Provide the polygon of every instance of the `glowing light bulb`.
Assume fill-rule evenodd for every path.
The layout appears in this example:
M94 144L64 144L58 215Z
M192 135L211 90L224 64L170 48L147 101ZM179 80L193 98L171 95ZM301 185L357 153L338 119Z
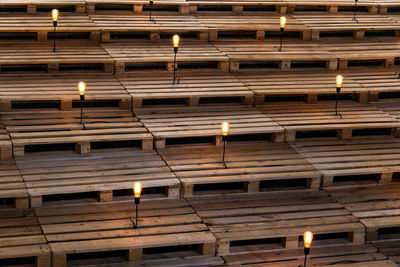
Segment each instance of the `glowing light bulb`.
M286 18L287 17L284 16L280 17L280 27L283 28L285 27L286 22Z
M180 38L179 35L175 34L175 36L174 34L172 38L173 44L173 45L176 49L178 47L180 42Z
M337 88L341 88L343 81L343 76L341 75L337 75L336 78L336 86Z
M78 84L79 93L80 95L84 95L85 93L86 87L86 83L82 81L81 80Z
M229 129L230 126L228 122L224 122L221 124L221 128L223 136L227 136Z
M310 248L311 244L313 240L313 233L309 231L307 231L303 234L304 246L306 248Z
M136 182L133 187L134 193L135 198L140 198L142 190L142 184L140 182Z
M52 18L55 23L58 19L59 13L60 12L56 9L53 9L52 12Z

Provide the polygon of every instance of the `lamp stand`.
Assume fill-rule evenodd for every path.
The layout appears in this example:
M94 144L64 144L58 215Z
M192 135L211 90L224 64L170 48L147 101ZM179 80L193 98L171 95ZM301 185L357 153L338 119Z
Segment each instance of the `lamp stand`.
M224 165L225 169L227 169L227 166L225 162L226 145L227 141L227 136L222 136L223 142L223 149L222 162Z
M137 230L138 224L138 207L140 203L140 198L136 198L135 196L135 204L136 208L135 211L136 209L135 215L135 219L134 221L132 217L130 217L130 218L133 224L135 230L136 228Z
M85 126L83 122L83 109L84 95L80 95L80 124L84 125L83 126L84 131L85 130Z
M176 58L178 50L178 47L174 47L174 60L173 75L174 75L173 80L173 84L177 84L175 83L179 84L179 79L176 74L177 70L177 65Z
M56 52L56 41L57 37L56 32L57 34L56 29L57 25L57 21L53 21L54 33L53 49L53 52Z
M153 3L153 0L150 0L150 14L149 18L150 22L156 23L157 22L153 19L152 18Z
M338 111L338 104L339 94L341 90L341 88L339 87L336 88L336 94L337 92L336 96L335 109L335 116L338 116L339 114L340 118L342 118L341 112L340 114Z
M281 27L280 30L280 45L278 50L281 51L282 51L282 47L283 37L284 28Z
M299 265L298 267L306 267L307 257L308 256L310 252L310 248L306 248L305 246L304 250L304 254L305 254L304 258L304 262L303 265Z
M357 6L358 0L355 0L354 13L353 19L352 20L356 22L357 24L358 22L358 21L356 17L357 10Z

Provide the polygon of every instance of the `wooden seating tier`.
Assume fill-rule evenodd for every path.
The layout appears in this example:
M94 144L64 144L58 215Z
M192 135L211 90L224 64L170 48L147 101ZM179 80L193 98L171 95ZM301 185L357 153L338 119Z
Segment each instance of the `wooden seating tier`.
M373 185L380 183L389 183L392 179L392 175L400 170L397 158L398 150L400 146L399 139L381 136L369 136L367 137L355 137L351 140L339 140L335 138L317 138L309 140L299 141L292 145L295 150L299 153L319 171L322 173L322 187L329 187L348 188L352 186L360 186L368 184ZM372 175L372 177L362 177L362 175ZM338 179L347 175L348 179ZM356 178L361 176L362 180Z
M29 206L28 192L26 188L25 184L18 168L14 160L10 158L9 160L0 162L0 199L12 199L15 208L20 209L27 209Z
M144 189L157 188L162 188L161 193L148 196L160 197L179 198L179 181L157 154L153 151L144 151L131 148L129 149L123 149L113 150L105 152L95 151L89 154L82 155L76 154L65 154L57 155L53 152L42 155L38 155L22 157L17 159L18 166L29 192L32 207L42 206L43 202L43 197L50 195L58 195L59 197L66 194L74 194L81 193L80 198L76 197L77 201L86 201L85 197L83 193L98 193L98 198L100 202L112 201L116 199L115 191L122 190L126 190L132 192L132 187L135 181L141 181Z
M76 69L80 71L87 69L86 71L90 71L93 69L109 73L113 73L114 69L114 61L110 56L101 46L91 43L79 43L62 40L57 40L56 52L53 52L53 42L44 42L40 43L28 42L12 43L12 45L5 43L0 44L0 67L2 72L6 71L11 72L22 68L23 72L40 71L55 72L68 70L72 68L72 70Z
M354 101L340 101L338 105L338 114L335 113L335 101L322 101L317 104L306 104L302 102L280 102L267 104L257 107L261 110L275 122L285 128L285 140L290 142L296 140L296 133L301 132L336 131L339 138L344 139L351 139L354 130L377 129L396 129L400 126L400 121L393 116L370 105L358 103Z
M101 30L101 40L104 42L112 41L111 37L112 34L125 33L136 33L147 34L150 40L160 40L160 34L169 34L171 35L176 34L195 33L199 39L206 40L208 39L208 28L202 24L202 22L191 16L165 16L157 15L153 16L154 21L149 21L149 16L139 15L131 16L133 15L115 17L115 15L92 15L90 16L93 21ZM121 38L118 38L117 41L121 42Z
M397 266L391 261L375 247L371 245L361 244L336 245L330 244L328 245L322 245L312 246L309 256L307 260L307 265L312 266L375 266L379 267L388 266ZM238 266L243 265L254 267L259 266L274 267L272 266L286 267L290 267L302 265L304 261L304 250L299 248L297 249L290 249L270 251L254 251L244 252L237 254L223 256L223 258L228 265Z
M224 120L231 122L229 135L233 136L238 135L261 134L271 134L274 141L279 142L283 141L283 128L256 109L252 107L237 105L230 105L214 105L195 107L178 108L170 107L172 108L161 107L163 108L136 109L135 114L155 138L156 148L165 148L166 139L178 138L179 139L193 137L214 137L214 144L220 144L222 139L221 124Z
M180 71L181 75L179 84L173 84L171 73L162 72L152 73L133 73L126 77L118 77L118 79L132 97L133 107L138 108L143 107L143 100L162 99L185 99L187 106L198 106L200 101L206 99L218 99L240 97L243 104L253 104L253 93L238 80L233 76L225 73L211 72L198 73L193 71L187 72Z
M127 65L132 64L139 64L138 69L142 64L144 68L148 68L145 64L162 64L157 66L157 68L165 68L170 71L173 71L174 65L174 51L169 39L168 41L156 43L152 42L117 43L104 44L102 45L115 61L116 66L115 73L122 73L128 70ZM194 64L198 63L202 64L211 62L216 64L216 67L223 71L228 71L228 57L211 45L206 42L200 42L183 41L181 42L177 56L177 65L178 69L181 63Z
M37 41L46 41L48 38L48 34L54 32L52 17L48 15L18 15L20 16L0 15L0 33L18 33L21 35L24 33L31 32L36 33ZM56 32L59 35L65 33L80 33L85 32L90 34L90 39L94 41L99 41L100 35L99 29L89 16L83 15L69 15L63 14L57 25Z
M191 197L194 193L198 195L222 193L230 192L229 183L243 183L242 188L234 189L240 192L247 192L252 193L267 190L268 191L295 189L318 189L320 182L320 173L315 170L307 161L300 156L287 144L280 144L268 142L228 142L225 160L225 166L222 160L222 148L218 148L214 146L195 146L189 147L173 146L159 152L163 158L181 181L183 197ZM201 185L211 185L213 184L222 184L220 190L200 191L194 191L195 187ZM283 182L284 186L259 187L262 181L273 183L278 183ZM306 181L300 186L286 185L284 180L293 181Z
M33 262L25 262L27 263L34 264L38 267L51 267L51 253L45 237L42 232L41 228L33 210L23 209L12 210L0 210L0 263L5 260L27 258L34 258Z
M398 234L390 234L390 232L385 233L383 230L393 228L398 228L400 225L399 221L400 215L399 205L400 200L398 194L400 187L399 183L393 183L389 185L376 186L373 188L367 187L355 189L329 190L329 192L355 216L356 216L365 227L366 231L366 241L372 241L377 240L382 242L387 241L398 241Z
M141 141L141 148L147 150L152 149L152 137L139 121L134 117L130 111L124 111L114 108L90 108L83 111L82 124L80 121L80 111L76 109L69 111L62 111L50 109L46 110L25 110L6 112L1 113L2 119L10 135L13 146L13 152L14 156L23 156L25 151L25 146L32 145L61 144L76 144L75 148L77 152L84 153L90 152L92 142L138 141Z
M67 266L67 254L121 251L127 251L127 261L139 261L153 256L147 256L145 249L189 245L200 245L200 254L212 256L215 252L215 239L206 226L199 217L185 200L142 201L140 208L140 216L138 220L138 228L134 229L135 206L132 202L75 206L64 206L61 211L59 207L49 208L37 208L36 212L47 240L52 251L52 267Z
M50 10L54 8L68 9L68 8L72 7L74 12L79 13L86 13L86 4L85 0L17 0L19 1L11 0L4 0L0 2L0 7L4 8L8 8L11 12L14 8L16 12L20 12L20 9L23 8L25 12L30 13L35 13L40 11L40 9L48 9Z
M252 91L254 92L255 104L258 105L265 104L269 97L297 95L305 95L305 102L309 104L315 104L318 100L318 96L323 95L329 95L336 94L335 78L338 73L336 72L320 72L298 71L296 72L274 73L266 73L262 72L252 73L241 73L235 74L235 77ZM360 85L358 81L353 80L350 75L346 73L344 76L343 84L341 90L341 94L355 94L358 101L365 103L368 101L368 90Z
M336 33L343 33L349 31L353 33L353 37L359 39L363 39L365 35L366 31L396 31L400 30L400 24L394 19L389 16L379 15L366 15L362 14L357 15L357 23L353 18L353 14L345 15L339 15L337 14L333 16L319 15L312 15L309 14L305 15L295 15L292 17L300 23L304 23L307 28L311 30L311 35L313 40L319 40L322 34L335 32Z
M333 198L329 196L324 192L290 192L271 194L258 194L242 196L227 195L219 197L198 198L188 199L196 212L208 226L217 239L217 255L223 255L241 253L241 246L231 246L231 242L238 241L269 239L280 239L281 243L277 240L270 245L267 241L258 245L258 249L269 250L283 248L299 248L299 238L306 229L313 232L316 236L331 233L348 233L347 237L340 238L334 242L347 243L351 242L359 244L364 243L364 229L354 216ZM318 241L314 241L312 246L318 246ZM251 250L251 243L246 246Z
M60 103L60 110L72 110L72 101L80 100L77 85L79 81L84 81L88 87L85 93L85 101L90 101L117 100L118 104L121 109L129 109L131 106L131 97L117 79L110 75L57 75L20 75L16 76L10 75L1 76L0 93L0 105L1 111L12 111L12 103L16 103L47 102L56 101Z

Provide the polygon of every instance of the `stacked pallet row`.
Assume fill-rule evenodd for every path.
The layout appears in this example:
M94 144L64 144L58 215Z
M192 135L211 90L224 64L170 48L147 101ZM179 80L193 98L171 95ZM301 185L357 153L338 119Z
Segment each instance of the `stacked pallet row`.
M0 176L0 266L33 265L40 266L298 266L303 263L302 235L307 229L316 234L307 266L398 266L400 253L398 242L398 186L400 134L400 102L396 100L400 88L399 57L400 5L393 1L355 1L272 1L160 0L151 5L145 1L105 0L53 0L7 1L0 2L0 111L2 132L0 146L1 169ZM131 185L140 181L143 185L142 202L135 208ZM173 49L170 39L174 33L182 37L175 66ZM281 50L279 19L283 13L287 18ZM339 73L345 77L340 95L336 95L335 77ZM50 12L54 8L61 10L57 28L53 27ZM231 122L226 144L220 129L222 121ZM78 81L86 82L85 101L81 100L77 88Z

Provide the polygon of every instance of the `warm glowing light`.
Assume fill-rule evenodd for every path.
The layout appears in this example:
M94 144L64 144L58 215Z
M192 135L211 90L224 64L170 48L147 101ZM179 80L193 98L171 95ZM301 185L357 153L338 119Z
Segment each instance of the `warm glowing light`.
M58 20L59 12L57 9L53 9L52 11L52 15L53 21L57 22L56 21Z
M175 34L175 36L174 34L172 38L173 44L173 45L176 49L179 45L180 39L179 35Z
M341 75L337 75L336 78L336 86L337 88L341 88L343 81L343 76Z
M80 95L84 95L85 93L86 87L86 83L82 81L81 80L78 84L79 93Z
M133 190L134 190L134 194L135 198L140 198L140 197L142 190L142 184L140 182L136 182L134 185Z
M227 136L229 129L230 126L228 122L223 122L221 125L222 132L223 136Z
M309 231L306 231L303 236L304 243L304 247L306 248L310 248L311 244L313 240L313 233Z
M283 28L285 27L286 22L286 18L287 17L284 16L280 17L280 27Z

